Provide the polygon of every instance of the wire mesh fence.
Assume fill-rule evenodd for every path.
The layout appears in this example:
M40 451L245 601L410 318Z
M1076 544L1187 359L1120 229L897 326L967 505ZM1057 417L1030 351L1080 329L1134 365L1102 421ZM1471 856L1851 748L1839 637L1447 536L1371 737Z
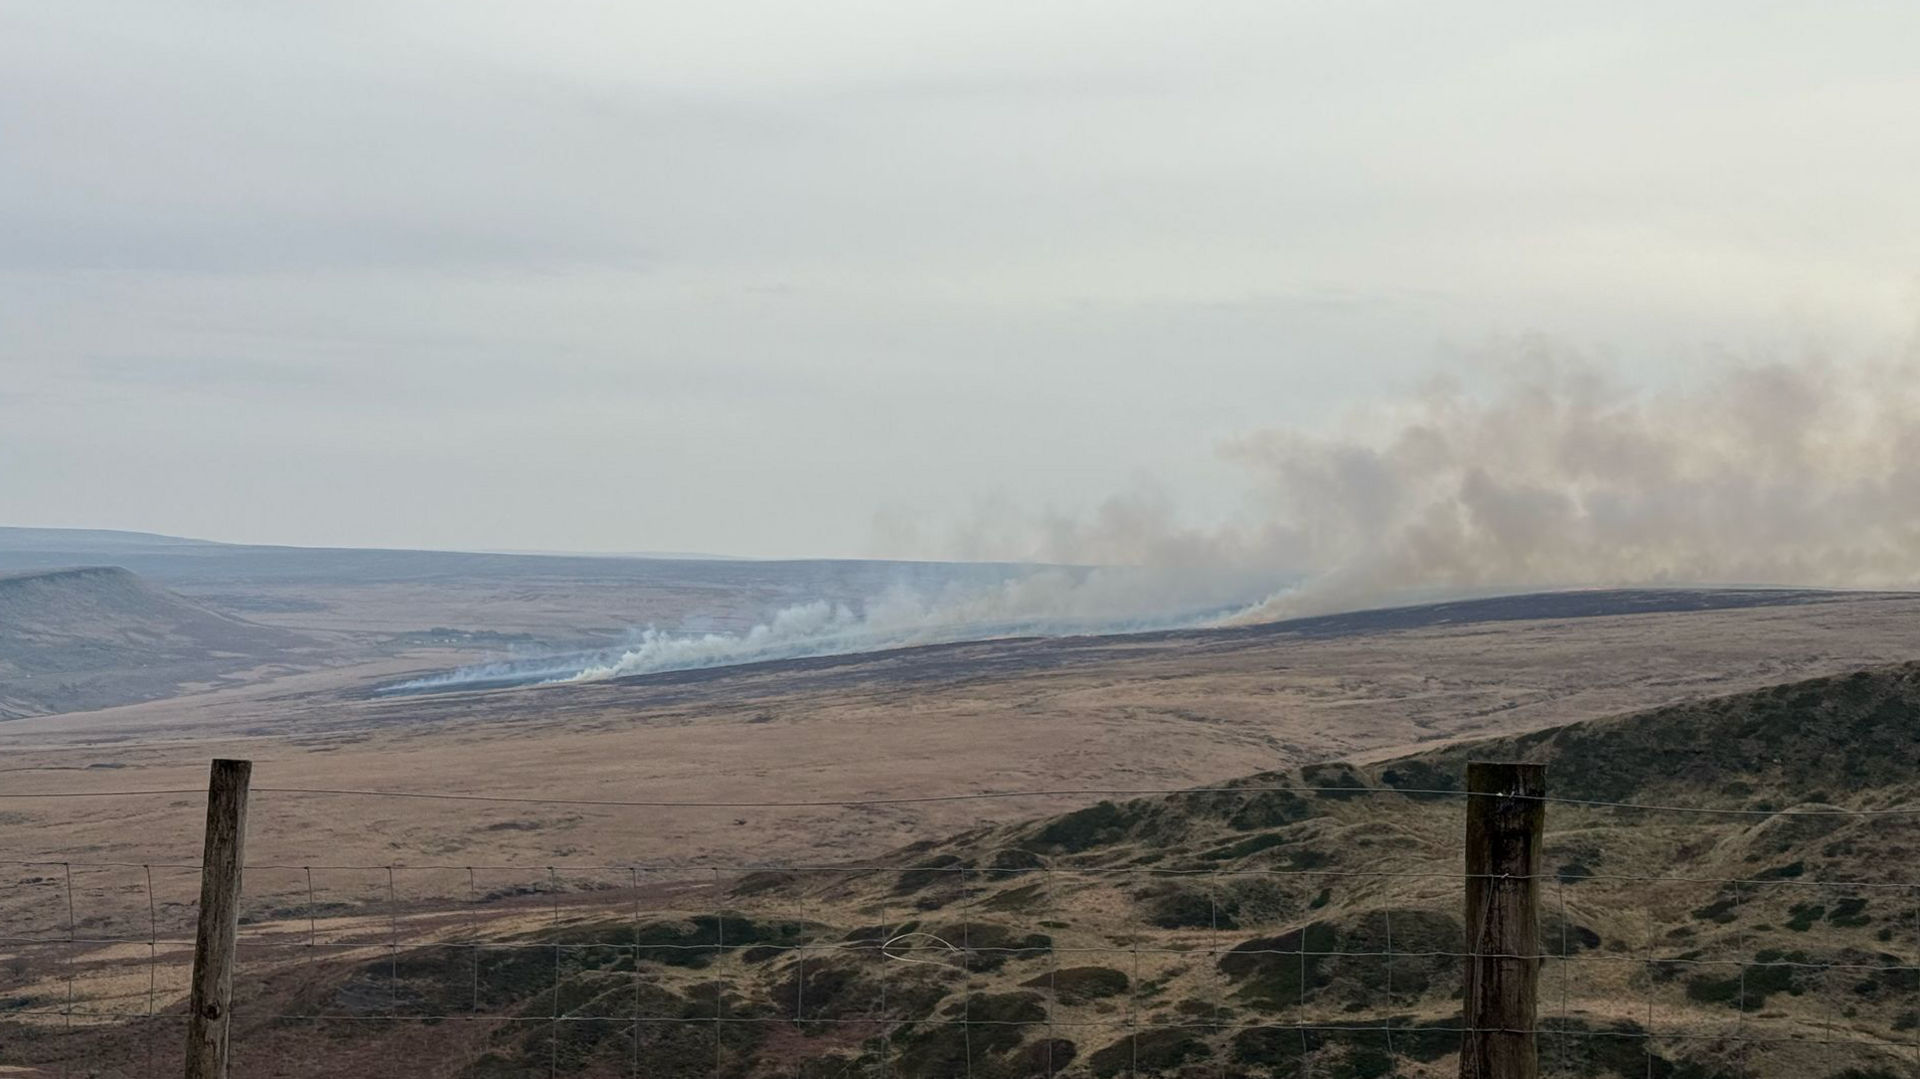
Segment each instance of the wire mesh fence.
M1708 809L1550 798L1537 953L1501 956L1475 949L1461 915L1463 791L1242 786L1176 794L1184 831L1107 801L1046 827L949 838L883 861L845 864L248 864L231 1016L233 1076L514 1076L1372 1076L1452 1073L1467 1022L1459 990L1468 963L1502 957L1539 965L1538 1020L1529 1029L1544 1074L1578 1076L1920 1075L1920 887L1898 857L1914 811ZM108 862L45 852L0 864L0 1067L28 1077L178 1074L200 886L199 864Z

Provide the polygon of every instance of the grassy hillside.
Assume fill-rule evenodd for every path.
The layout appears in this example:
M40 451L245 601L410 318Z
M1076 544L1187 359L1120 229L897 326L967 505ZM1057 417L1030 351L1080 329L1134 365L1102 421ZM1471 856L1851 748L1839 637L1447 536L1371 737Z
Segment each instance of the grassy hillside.
M254 624L208 609L116 567L84 567L0 575L0 719L94 708L169 695L181 684L215 680L226 674L286 658L311 642L291 631Z
M875 863L722 877L711 873L556 873L549 884L485 894L453 914L421 912L407 934L440 943L385 951L395 929L384 912L328 911L339 950L250 967L236 1042L256 1065L299 1075L303 1059L357 1071L404 1058L419 1075L718 1076L1320 1076L1347 1079L1454 1073L1462 957L1460 777L1470 757L1543 761L1553 797L1674 807L1660 811L1556 802L1549 806L1541 1011L1543 1074L1691 1079L1741 1075L1857 1079L1910 1074L1920 1045L1920 920L1913 855L1920 817L1828 812L1920 808L1920 665L1889 667L1358 766L1333 764L1250 777L1230 789L1098 804L1073 813L921 843ZM298 944L312 929L298 911L257 911L261 924Z

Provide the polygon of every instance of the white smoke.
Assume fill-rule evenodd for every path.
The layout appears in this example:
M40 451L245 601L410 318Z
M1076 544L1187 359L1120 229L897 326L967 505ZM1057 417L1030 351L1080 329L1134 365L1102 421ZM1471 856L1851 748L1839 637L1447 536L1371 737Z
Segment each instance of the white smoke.
M956 583L931 591L898 586L856 608L822 600L792 605L742 632L678 632L649 627L621 648L477 665L384 687L388 693L593 681L626 676L992 638L1078 635L1189 627L1212 623L1273 591L1274 581L1215 571L1147 572L1124 568L1039 568L992 584Z
M1142 568L1207 566L1303 580L1228 618L1248 622L1493 591L1633 585L1769 585L1907 589L1920 584L1920 365L1913 360L1841 363L1819 359L1726 363L1654 389L1633 386L1607 368L1543 339L1517 341L1466 372L1438 376L1399 398L1356 409L1313 430L1278 428L1249 433L1220 448L1244 479L1246 510L1203 527L1183 520L1160 492L1129 492L1081 515L1019 515L999 506L954 531L968 556L1128 563Z
M1089 570L1042 569L988 586L955 586L929 594L900 588L861 605L799 604L742 633L683 634L648 630L622 650L522 664L523 680L577 680L991 637L1070 634L1255 622L1451 595L1564 587L1654 585L1775 585L1910 588L1920 577L1920 363L1736 363L1658 390L1638 389L1565 349L1536 340L1519 343L1476 378L1440 377L1401 399L1360 409L1315 433L1282 428L1248 434L1221 449L1248 476L1248 509L1234 519L1203 526L1183 520L1175 500L1152 490L1115 496L1087 515L1021 514L997 504L951 531L964 557L1113 567ZM512 676L496 664L413 683L477 684Z

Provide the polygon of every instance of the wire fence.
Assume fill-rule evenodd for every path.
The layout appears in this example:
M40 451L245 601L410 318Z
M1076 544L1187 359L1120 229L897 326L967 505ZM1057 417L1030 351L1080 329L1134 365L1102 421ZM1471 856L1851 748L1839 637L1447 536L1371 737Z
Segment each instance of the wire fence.
M1463 791L1384 787L1234 786L1174 791L1032 791L825 803L660 803L256 787L286 797L424 798L681 808L818 807L1046 797L1171 797L1187 825L1106 802L1078 815L1088 834L1036 826L948 840L888 861L806 866L765 862L592 864L248 864L231 1022L233 1076L888 1076L1422 1076L1452 1070L1463 1035L1509 1034L1537 1041L1543 1074L1639 1077L1920 1075L1920 894L1901 835L1920 808L1721 809L1547 797L1546 863L1528 879L1539 888L1539 947L1519 953L1476 951L1461 917ZM65 1076L178 1074L202 868L197 863L110 861L40 852L0 863L0 1074ZM1536 965L1539 1020L1525 1028L1468 1024L1458 992L1466 967L1488 959ZM1280 798L1284 814L1243 819Z

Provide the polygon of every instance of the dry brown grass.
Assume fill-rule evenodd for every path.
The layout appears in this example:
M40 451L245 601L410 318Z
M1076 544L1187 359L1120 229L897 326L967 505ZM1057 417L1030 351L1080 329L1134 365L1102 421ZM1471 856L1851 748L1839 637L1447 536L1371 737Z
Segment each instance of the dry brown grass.
M1706 612L1450 626L1352 637L990 643L839 663L443 697L368 700L361 691L439 656L389 659L180 700L0 725L6 791L21 794L97 789L202 788L209 756L252 757L257 786L453 791L538 797L666 800L833 800L1018 789L1183 787L1331 757L1379 759L1416 745L1550 725L1920 655L1920 598L1839 598L1827 603ZM975 825L1070 808L1086 799L1065 797L927 806L804 810L666 810L421 802L258 794L249 851L256 860L300 864L636 862L840 859ZM200 799L194 795L133 800L9 799L0 856L185 863L198 857Z

